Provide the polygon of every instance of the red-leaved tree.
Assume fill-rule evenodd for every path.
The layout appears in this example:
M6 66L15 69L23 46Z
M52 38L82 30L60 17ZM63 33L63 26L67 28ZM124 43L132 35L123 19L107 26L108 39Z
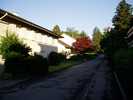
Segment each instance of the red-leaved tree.
M90 38L88 37L81 37L79 38L76 39L76 42L73 43L73 48L76 53L78 53L82 54L88 52L88 51L93 49L92 44L92 42Z

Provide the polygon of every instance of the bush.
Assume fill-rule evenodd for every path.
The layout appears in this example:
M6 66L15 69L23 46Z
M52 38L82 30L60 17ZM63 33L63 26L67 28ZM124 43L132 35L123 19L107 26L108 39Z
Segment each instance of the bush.
M116 52L113 58L114 64L116 67L114 68L119 69L128 69L132 68L133 64L132 59L133 61L133 48L129 48L131 49L122 49Z
M12 51L15 52L16 52L25 56L29 56L29 52L31 51L31 48L27 46L25 45L27 44L15 43L11 45L10 45L8 49L8 50L12 52Z
M48 55L48 61L50 65L56 65L63 61L65 61L66 57L66 56L60 53L52 52Z
M28 74L28 70L27 66L25 62L25 57L18 53L14 52L13 52L9 54L5 61L5 72L10 73L14 76L14 77L19 76L26 74Z
M79 54L71 56L72 57L68 60L74 61L81 60L83 59L82 55Z
M128 97L130 97L128 98L132 97L132 95L133 85L132 87L133 81L132 77L133 75L133 48L129 48L131 49L122 49L116 52L113 59L114 60L115 70L117 73L119 79L124 89L127 96Z
M14 52L9 54L11 55L9 56L8 57L5 61L5 65L6 67L5 71L8 73L10 73L14 76L12 77L17 77L31 75L46 75L48 72L48 64L47 59L42 57L42 56L37 55L33 56L30 56L26 57Z
M22 40L21 41L15 33L11 33L7 31L5 36L1 36L0 41L0 53L5 60L9 54L10 56L11 51L12 52L20 53L22 55L27 56L30 54L28 54L31 50L31 48L27 46L26 47L26 43L25 45Z
M90 60L96 58L96 54L81 54L83 55L79 54L77 55L72 56L69 60L76 61L77 61Z
M31 56L27 57L26 61L27 61L28 64L27 64L29 67L29 71L31 75L46 75L48 72L48 65L49 67L47 59L42 57L43 56L37 55L34 56Z
M48 64L47 59L42 57L42 56L37 55L33 56L30 56L29 53L31 51L30 47L26 46L27 45L22 42L24 41L19 40L19 38L13 33L9 33L7 30L6 35L1 37L0 46L0 52L2 55L4 59L5 57L5 67L6 65L5 71L8 73L10 73L15 77L26 75L38 75L47 74L48 72Z

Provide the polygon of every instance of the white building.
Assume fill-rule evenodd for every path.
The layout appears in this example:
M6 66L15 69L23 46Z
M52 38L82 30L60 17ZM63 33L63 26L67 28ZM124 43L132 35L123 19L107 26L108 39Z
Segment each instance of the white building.
M61 36L65 38L59 38L59 41L64 43L64 45L65 43L68 48L70 47L71 48L73 43L76 41L75 39L70 36L66 34L62 34Z
M40 54L45 57L47 57L49 53L53 51L58 52L66 52L68 50L63 44L58 41L59 38L63 38L63 37L58 35L47 29L42 27L27 20L15 15L14 14L1 9L0 10L0 35L6 34L5 33L7 29L10 31L14 32L22 39L23 39L26 44L32 48L32 53L36 52L36 53Z

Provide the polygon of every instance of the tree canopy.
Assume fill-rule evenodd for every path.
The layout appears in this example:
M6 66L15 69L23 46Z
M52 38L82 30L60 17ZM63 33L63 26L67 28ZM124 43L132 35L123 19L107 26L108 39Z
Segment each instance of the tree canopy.
M98 27L95 27L93 31L93 39L92 40L93 46L96 52L100 51L101 47L100 44L102 37L102 35Z
M80 36L82 37L86 37L87 35L85 31L81 31Z
M113 25L114 27L110 30L106 32L105 33L104 31L105 35L102 41L101 42L102 47L107 55L111 57L115 54L114 53L118 51L123 48L127 48L128 44L127 46L127 42L125 38L126 36L127 38L127 33L130 27L131 27L132 13L132 8L130 4L128 4L125 0L121 0L116 9L116 13L112 20Z
M112 20L115 31L116 30L119 32L126 32L128 29L129 31L132 16L132 9L131 5L126 2L126 0L122 0L118 5L116 9L116 14L113 18Z
M80 31L76 30L72 27L68 27L64 33L74 38L85 37L87 36L87 33L84 31L78 32Z
M9 30L7 30L5 35L0 37L0 53L4 59L8 57L11 53L15 53L20 54L24 56L28 56L30 51L31 51L31 48L25 44L24 44L22 40L20 40L16 34L8 31Z
M53 32L56 34L61 35L62 33L60 29L59 25L55 25L53 28Z
M75 52L81 54L83 54L89 51L90 50L92 50L92 42L90 38L88 37L80 37L75 40L77 41L73 43L73 47Z

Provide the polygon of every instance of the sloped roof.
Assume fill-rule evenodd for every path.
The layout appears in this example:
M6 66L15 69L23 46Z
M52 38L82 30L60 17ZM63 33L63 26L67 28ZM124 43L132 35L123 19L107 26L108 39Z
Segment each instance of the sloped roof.
M59 41L64 45L67 47L72 47L73 42L77 41L76 40L68 35L66 34L62 34L61 36L65 38L60 38Z
M62 37L45 28L34 23L29 21L14 14L9 12L2 9L0 9L0 17L7 13L7 15L1 20L3 21L12 23L16 24L20 26L26 27L39 32L42 34L48 35L56 38L62 38Z

